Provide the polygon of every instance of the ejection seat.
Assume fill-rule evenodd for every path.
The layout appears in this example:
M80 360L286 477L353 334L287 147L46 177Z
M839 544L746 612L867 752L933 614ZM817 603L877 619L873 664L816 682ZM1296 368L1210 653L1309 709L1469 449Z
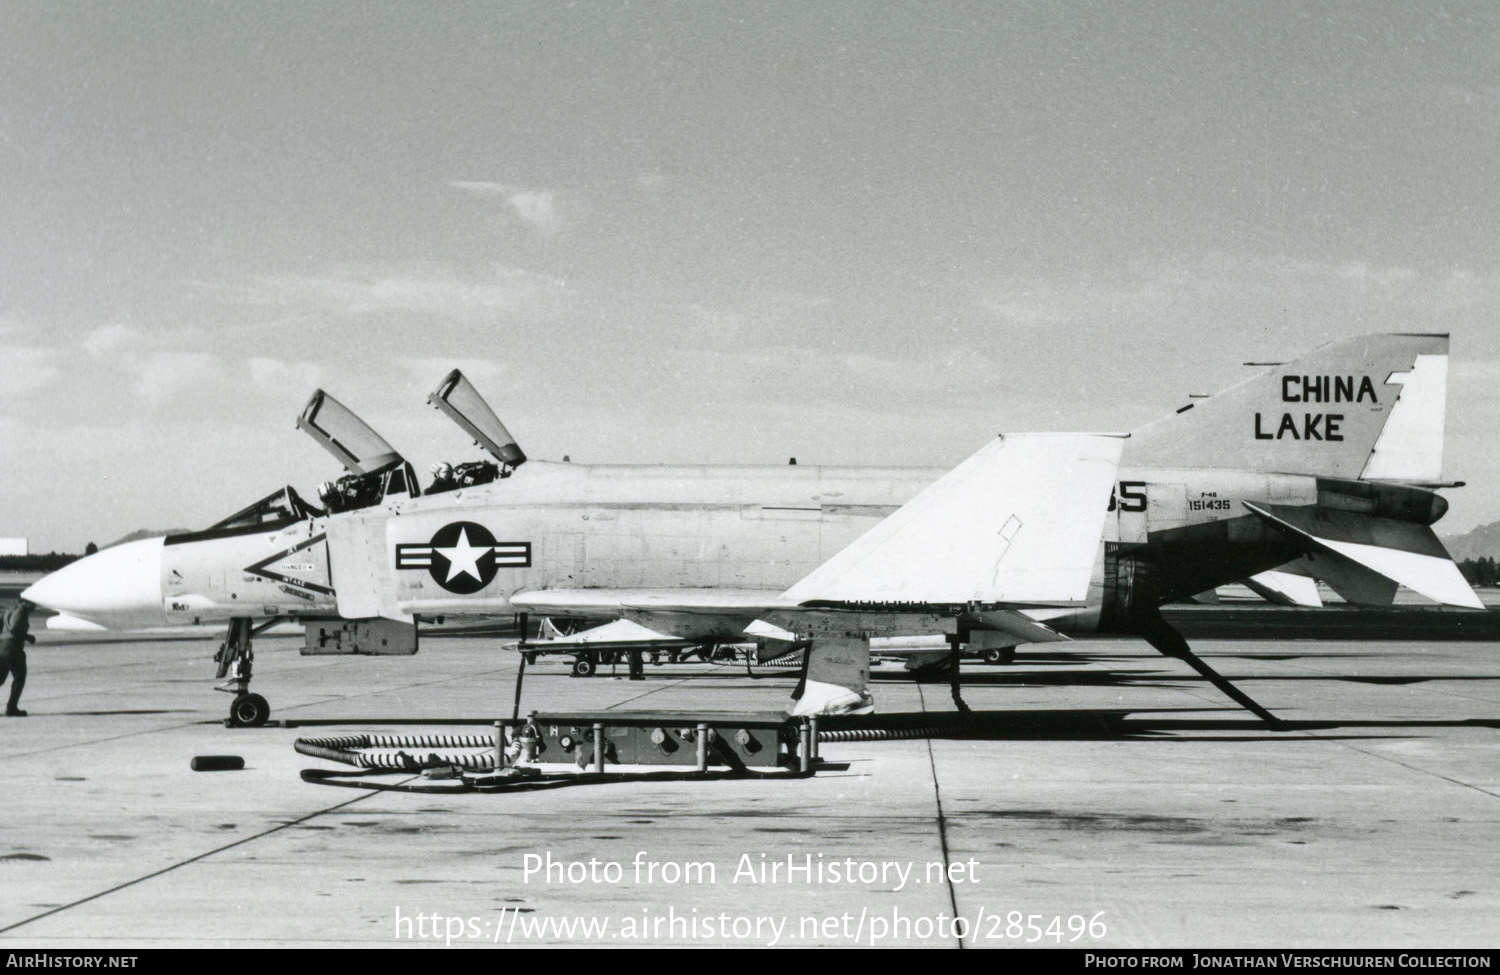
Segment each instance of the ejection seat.
M332 490L321 498L332 513L374 506L392 495L418 497L421 491L412 465L367 424L335 398L320 389L316 391L297 421L297 425L340 462L348 472L333 483Z

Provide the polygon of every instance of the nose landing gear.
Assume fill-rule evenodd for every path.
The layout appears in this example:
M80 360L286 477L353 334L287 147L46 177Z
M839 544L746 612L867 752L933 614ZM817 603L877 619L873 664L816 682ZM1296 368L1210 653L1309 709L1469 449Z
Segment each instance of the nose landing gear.
M261 727L269 720L270 706L263 696L249 692L253 671L252 637L280 621L278 617L269 620L256 628L250 618L231 618L227 636L215 656L218 666L216 679L229 679L214 689L235 695L226 722L226 727Z

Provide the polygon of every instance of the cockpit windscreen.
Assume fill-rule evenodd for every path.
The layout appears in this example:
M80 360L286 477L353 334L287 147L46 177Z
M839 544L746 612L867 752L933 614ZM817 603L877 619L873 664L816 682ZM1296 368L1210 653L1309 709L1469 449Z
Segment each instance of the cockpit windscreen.
M322 515L323 510L310 505L302 499L292 487L286 486L209 527L209 531L232 528L266 525L291 521Z

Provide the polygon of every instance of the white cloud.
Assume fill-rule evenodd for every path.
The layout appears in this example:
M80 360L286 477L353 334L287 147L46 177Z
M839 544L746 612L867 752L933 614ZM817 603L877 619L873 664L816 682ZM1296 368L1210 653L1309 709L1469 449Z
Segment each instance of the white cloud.
M454 181L449 184L459 190L480 196L502 199L521 221L541 232L549 233L555 230L558 224L558 215L555 194L549 190L533 190L501 182L485 181Z
M85 337L81 345L91 356L100 357L128 346L140 345L143 337L140 332L131 326L120 324L110 324L93 329Z
M134 390L136 394L154 406L159 406L190 388L213 382L220 382L224 377L223 361L217 356L200 352L157 352L148 354L131 354L126 357L127 364L135 375Z
M322 383L322 369L314 363L292 362L276 358L254 357L247 360L252 385L261 391L280 397L310 396Z
M60 370L56 364L57 354L53 349L22 346L0 347L0 392L9 395L24 395L43 389L58 375Z
M565 300L566 285L557 279L506 265L493 265L487 274L432 266L343 268L316 275L261 275L228 287L247 301L292 308L300 312L356 316L385 311L424 313L459 319L482 315L488 319L497 312L528 310Z
M553 194L549 191L517 191L508 198L511 206L523 221L539 228L551 230L557 223L557 214Z
M1388 331L1449 331L1476 336L1475 324L1500 311L1500 277L1457 269L1418 270L1400 265L1385 266L1363 261L1322 262L1296 258L1250 258L1217 253L1201 257L1136 263L1125 273L1107 279L1066 275L1016 275L979 286L974 292L975 305L1002 323L1030 329L1115 331L1125 327L1161 335L1192 335L1197 343L1233 342L1244 351L1246 337L1264 335L1273 343L1329 340L1342 335Z
M475 195L502 198L509 194L510 190L507 184L490 181L451 181L450 186Z
M405 359L400 363L417 384L427 384L433 387L452 369L457 368L481 391L482 396L487 389L513 388L517 381L513 367L503 362L488 359L462 358L417 357Z

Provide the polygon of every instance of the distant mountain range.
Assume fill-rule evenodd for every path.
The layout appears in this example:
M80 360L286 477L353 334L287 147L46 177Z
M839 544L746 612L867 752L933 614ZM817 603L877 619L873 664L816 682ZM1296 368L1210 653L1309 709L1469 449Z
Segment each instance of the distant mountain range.
M1444 536L1442 540L1450 553L1455 560L1461 562L1467 559L1476 559L1485 557L1500 559L1500 521L1491 524L1479 526L1464 534L1453 536Z

